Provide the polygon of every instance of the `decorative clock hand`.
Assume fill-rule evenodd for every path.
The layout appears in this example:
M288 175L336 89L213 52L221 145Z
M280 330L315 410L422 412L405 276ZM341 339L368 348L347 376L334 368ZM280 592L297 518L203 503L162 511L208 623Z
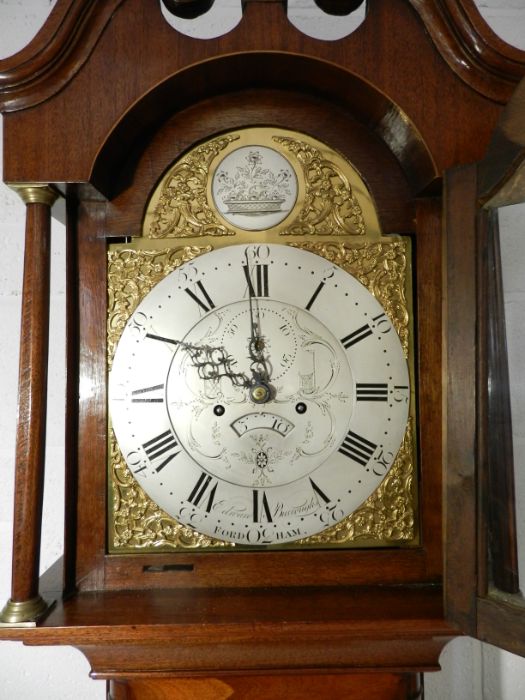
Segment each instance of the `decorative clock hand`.
M200 378L206 380L218 380L225 376L231 381L234 386L246 386L249 382L248 377L243 373L237 373L232 371L231 366L235 361L233 357L227 353L223 347L216 348L209 346L191 346L187 344L183 344L184 349L188 352L193 366L196 367Z
M253 286L251 283L251 273L248 255L248 248L245 252L246 266L245 270L248 283L249 309L250 315L250 338L248 348L249 358L251 362L250 368L252 373L252 380L250 383L250 397L256 403L265 403L274 397L274 392L270 384L271 376L271 365L268 358L264 354L264 339L261 333L261 329L259 308L255 301L255 295Z
M200 346L187 343L174 339L168 338L147 332L146 337L151 339L163 341L180 347L187 352L193 365L197 370L200 378L204 380L218 380L225 376L231 381L234 386L242 386L249 387L252 383L246 374L233 372L231 367L235 360L231 355L229 355L223 346L218 347L214 347L207 345Z
M213 303L205 314L192 296L189 304L185 276L168 274L143 300L126 325L115 354L110 377L109 399L115 435L130 470L158 506L185 525L199 524L199 532L246 545L292 541L320 532L355 510L387 474L404 439L409 409L409 373L401 341L388 322L386 330L380 324L386 313L369 291L342 269L335 269L332 282L327 282L327 261L313 253L285 245L229 246L199 256L186 270L194 279L204 277L206 291ZM395 401L400 386L407 401ZM245 278L252 298L243 294ZM339 305L346 311L341 315L331 311Z

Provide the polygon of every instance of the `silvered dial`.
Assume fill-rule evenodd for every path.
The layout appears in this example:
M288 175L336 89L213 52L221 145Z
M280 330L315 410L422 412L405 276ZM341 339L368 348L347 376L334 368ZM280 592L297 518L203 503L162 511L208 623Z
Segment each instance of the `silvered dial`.
M381 305L354 277L315 254L283 245L231 246L199 257L170 274L147 295L129 320L116 350L110 380L110 411L117 440L129 468L146 493L173 518L213 537L250 546L292 541L319 532L353 512L379 485L394 461L404 435L410 396L408 370L399 339Z

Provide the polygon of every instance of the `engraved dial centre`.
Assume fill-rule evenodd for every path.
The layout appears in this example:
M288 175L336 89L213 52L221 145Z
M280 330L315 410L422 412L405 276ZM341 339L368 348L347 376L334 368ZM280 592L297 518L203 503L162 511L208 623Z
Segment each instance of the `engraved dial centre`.
M173 429L182 447L211 474L218 478L247 486L285 484L312 473L333 451L346 435L353 402L352 379L348 360L342 346L321 322L305 310L274 300L257 300L257 313L264 364L268 372L267 382L251 379L253 362L249 355L249 301L242 301L227 305L202 318L183 339L184 345L174 353L167 380L167 405ZM204 379L191 354L185 351L184 346L219 348L237 377L246 377L246 383L232 380L227 372ZM217 415L215 408L218 404L227 407L223 415ZM300 403L308 409L299 413L296 408ZM339 383L345 391L336 390Z

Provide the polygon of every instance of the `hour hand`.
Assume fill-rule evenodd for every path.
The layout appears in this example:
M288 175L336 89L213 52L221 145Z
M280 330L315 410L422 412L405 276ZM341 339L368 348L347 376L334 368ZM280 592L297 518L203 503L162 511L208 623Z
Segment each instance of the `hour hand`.
M264 354L265 341L263 337L254 334L249 342L249 359L252 361L250 367L254 382L269 382L270 380L271 367L268 359Z
M256 298L254 285L252 282L252 272L257 266L250 266L248 255L248 249L246 249L245 254L244 272L248 285L250 328L250 335L248 343L248 356L251 362L252 381L251 384L252 387L263 384L269 387L270 375L270 364L264 353L265 343L261 330L260 316L258 303Z
M193 349L184 348L188 351L193 366L196 367L200 378L206 380L213 380L217 381L226 376L234 386L246 386L250 383L248 378L244 373L240 373L233 371L233 366L236 362L234 358L225 351L224 347L214 348L209 346L193 347Z
M275 396L275 392L270 383L271 375L271 366L268 359L264 354L264 338L259 335L255 335L255 329L249 342L249 359L251 360L250 369L253 377L249 383L249 394L251 399L254 403L261 404L266 403Z
M150 333L146 333L146 337L155 340L178 346L187 353L191 363L197 370L199 377L204 380L213 380L217 381L226 376L231 381L234 386L250 386L251 383L248 377L243 373L234 372L232 367L235 362L234 358L228 354L226 350L223 346L215 347L207 345L195 345L178 340Z

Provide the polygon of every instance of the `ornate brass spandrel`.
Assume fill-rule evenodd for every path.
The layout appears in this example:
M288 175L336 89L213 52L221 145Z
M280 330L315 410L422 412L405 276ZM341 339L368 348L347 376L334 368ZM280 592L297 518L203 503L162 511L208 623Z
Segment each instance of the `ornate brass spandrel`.
M244 147L270 149L279 153L287 162L297 178L297 200L286 217L277 224L265 228L265 232L282 236L366 236L370 239L380 237L381 233L375 206L370 193L358 172L347 159L326 145L305 134L281 129L257 127L238 130L212 139L194 148L175 162L163 176L152 194L146 210L143 231L144 238L183 238L207 236L215 237L241 235L247 230L233 221L234 217L224 218L212 197L212 184L214 176L226 158L236 150ZM251 190L258 183L251 183ZM262 191L256 194L262 198Z
M214 210L209 204L207 194L210 165L227 146L239 137L234 134L229 134L209 141L192 150L174 165L163 179L152 197L145 221L145 235L151 238L183 238L199 236L214 236L232 235L236 233L218 219ZM148 212L153 205L153 212Z
M416 520L414 477L414 444L413 421L409 420L403 442L393 465L376 491L353 513L342 521L318 534L297 542L298 545L312 547L341 547L345 546L386 545L414 541Z
M283 548L306 547L349 547L411 544L417 541L415 467L415 440L412 416L403 443L393 466L379 487L358 510L329 530ZM136 551L182 551L192 549L239 549L234 544L212 539L180 524L159 508L143 491L126 466L111 430L109 448L109 490L110 551L124 553ZM381 303L398 333L407 357L410 345L410 315L406 299L408 268L407 243L403 240L383 240L379 242L364 241L357 243L310 241L290 244L319 254L354 275ZM213 249L212 244L204 246L182 246L168 249L146 250L125 248L112 250L108 255L108 280L109 298L108 321L108 361L110 365L119 338L131 314L154 285L183 263Z
M301 167L305 183L305 194L303 203L293 222L282 231L280 235L307 235L358 236L366 235L366 226L362 208L354 192L348 176L348 168L344 169L337 164L334 158L304 140L289 137L275 136L274 141L296 158Z
M110 513L112 517L112 541L109 547L115 551L158 550L162 548L179 549L227 548L234 546L199 533L179 523L169 516L148 497L130 472L119 449L112 430L110 436L110 462L112 479Z
M364 242L360 244L349 244L341 242L314 242L290 243L292 245L318 254L342 268L354 276L372 293L381 304L399 336L405 356L409 357L410 319L406 293L407 283L407 244L405 240L383 240L376 242Z
M228 544L200 534L180 524L165 513L146 495L129 470L118 447L113 431L109 430L110 501L109 505L110 535L110 551L158 550L162 548L185 549L228 546ZM107 325L108 347L108 365L110 369L117 344L127 322L138 305L157 283L182 264L213 249L211 245L203 246L186 246L157 250L137 250L129 248L108 251L108 316Z
M212 250L212 246L180 246L174 248L159 250L136 250L129 248L121 250L113 250L108 253L108 319L107 324L108 346L108 364L110 368L117 343L129 318L139 303L151 290L164 277L182 264L201 254Z

